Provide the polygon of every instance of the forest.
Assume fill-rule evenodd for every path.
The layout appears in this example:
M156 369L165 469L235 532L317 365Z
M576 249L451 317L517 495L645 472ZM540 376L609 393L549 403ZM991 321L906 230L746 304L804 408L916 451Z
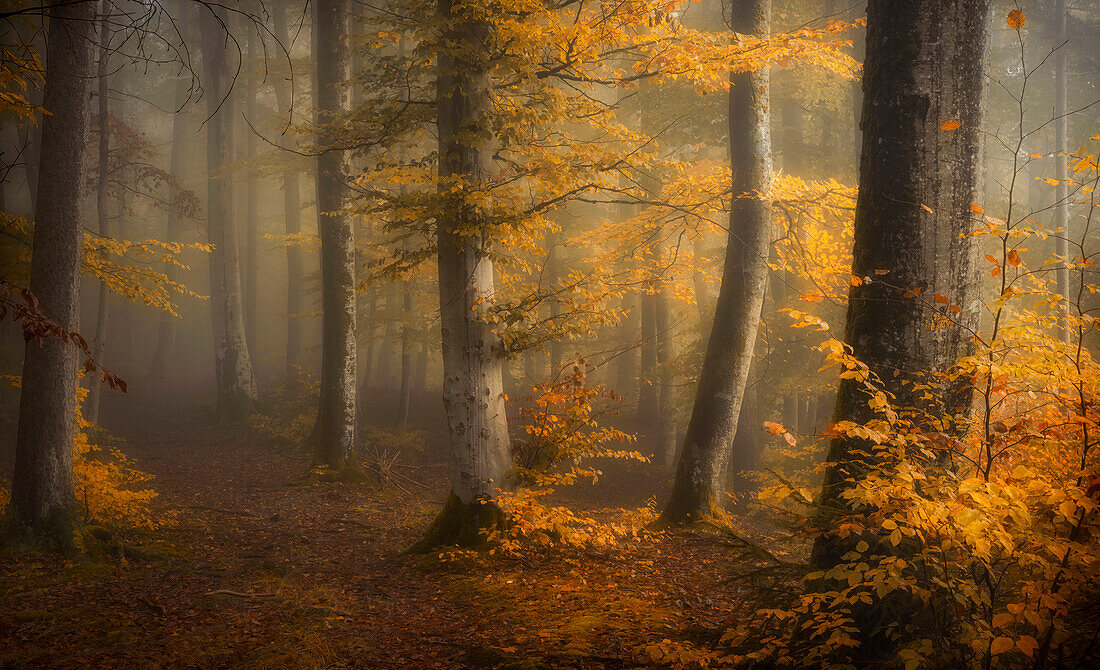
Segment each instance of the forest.
M0 0L0 669L120 668L620 670L645 668L1062 669L1100 667L1100 54L1100 0Z

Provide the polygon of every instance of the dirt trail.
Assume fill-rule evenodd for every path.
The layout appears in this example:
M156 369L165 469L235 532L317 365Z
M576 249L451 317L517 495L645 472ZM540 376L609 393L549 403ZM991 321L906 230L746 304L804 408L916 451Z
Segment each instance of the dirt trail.
M641 667L638 647L693 629L710 628L732 617L742 600L735 587L717 585L728 569L726 549L705 537L667 536L643 540L615 552L576 552L548 559L499 559L487 564L445 563L404 554L445 498L445 470L442 466L414 471L422 485L405 492L329 483L307 486L294 483L309 459L274 453L247 430L208 425L201 412L152 407L141 421L117 426L137 467L154 474L162 505L178 511L177 523L140 547L167 556L96 561L43 558L6 560L0 569L0 668L366 668L620 668Z

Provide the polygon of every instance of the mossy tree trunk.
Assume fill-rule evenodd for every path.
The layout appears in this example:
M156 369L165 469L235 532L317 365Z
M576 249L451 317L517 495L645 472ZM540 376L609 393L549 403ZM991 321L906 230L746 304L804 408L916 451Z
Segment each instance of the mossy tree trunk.
M90 85L94 78L97 3L72 3L55 0L48 6L49 22L43 105L48 112L42 120L41 155L29 287L46 315L63 328L72 331L79 329L80 269L83 235L83 193L91 109ZM27 342L24 359L14 468L6 524L9 533L65 549L72 547L77 519L73 487L73 443L75 426L78 350L70 343L54 338Z
M729 119L733 197L722 281L692 412L677 467L673 491L658 523L682 524L724 514L725 477L751 367L767 282L767 264L772 228L771 202L758 194L770 191L772 178L768 69L735 74L730 76ZM770 31L771 0L735 0L730 15L732 29L740 33L764 36Z

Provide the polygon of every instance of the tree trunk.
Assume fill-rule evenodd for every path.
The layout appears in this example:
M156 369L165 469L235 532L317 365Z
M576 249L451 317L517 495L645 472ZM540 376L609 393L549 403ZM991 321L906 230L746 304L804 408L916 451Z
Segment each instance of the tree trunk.
M226 174L232 146L233 98L227 94L229 70L226 61L225 11L203 8L201 21L205 96L207 101L207 236L214 249L210 256L210 292L217 385L217 413L227 420L238 420L253 411L255 399L255 384L252 365L245 339L237 241L233 217L229 214L232 203L231 177Z
M347 77L347 42L340 37L346 32L347 0L317 0L315 7L314 39L318 45L316 99L322 152L318 158L318 226L321 243L322 332L322 363L320 404L318 412L317 441L314 457L315 463L343 471L355 466L356 401L357 379L355 267L354 233L350 217L343 210L348 189L343 167L343 152L332 149L333 131L325 126L333 123L346 107L342 84Z
M256 155L256 136L247 123L241 126L245 135L244 150L246 165L245 200L245 273L243 282L244 300L244 313L247 346L252 356L254 368L259 369L259 260L258 200L257 179L253 173L252 163ZM255 68L259 57L258 48L259 35L246 16L244 24L247 41L247 57L245 87L245 120L254 124L258 121Z
M640 434L640 438L650 442L654 447L654 455L659 459L661 454L656 444L659 422L658 415L660 407L657 389L658 380L657 373L658 334L657 329L657 296L655 286L651 284L649 291L640 294L638 299L639 307L640 343L639 351L640 365L638 380L638 401L636 411L636 420Z
M98 120L98 164L96 205L99 235L104 238L110 238L108 204L108 183L110 167L110 132L107 75L107 66L111 29L107 18L106 5L101 8L99 39L100 43L97 70ZM110 311L110 292L105 282L99 282L96 328L93 349L93 358L100 363L105 363ZM101 385L97 376L92 374L87 377L88 388L83 415L86 421L97 425L99 421Z
M91 112L90 85L94 78L95 3L70 3L54 0L51 5L43 104L50 113L42 121L41 164L31 262L30 290L37 298L45 315L69 331L79 329L79 290L83 227L82 191L85 179L85 159ZM41 540L67 550L73 545L76 521L73 485L73 450L77 356L76 347L55 337L26 344L20 399L18 432L7 525L8 532Z
M655 320L657 345L656 360L658 389L657 394L658 407L656 433L656 446L659 462L664 465L671 466L675 464L676 452L676 429L673 412L675 389L673 385L673 376L672 362L674 358L671 318L671 300L667 293L664 280L657 280L655 306L656 316Z
M502 385L503 354L499 340L485 317L494 298L493 268L486 228L489 224L485 212L466 202L472 190L484 191L491 179L492 133L489 124L490 85L485 40L491 27L468 10L452 11L452 0L438 0L437 9L445 44L457 46L439 52L437 86L440 196L443 200L442 213L437 222L439 287L443 360L443 396L454 459L452 491L444 509L417 548L425 549L442 544L476 544L481 541L479 529L501 524L503 514L494 501L507 486L506 475L511 466L508 427Z
M969 410L971 394L964 386L945 389L943 407L926 407L913 383L928 380L920 373L946 370L973 348L969 334L976 327L979 310L974 238L960 236L975 227L970 209L982 184L982 129L984 114L984 86L989 4L984 0L922 0L901 4L884 0L871 0L868 5L867 56L864 85L863 140L859 193L855 218L853 275L876 279L850 288L845 338L856 358L868 365L895 397L898 409L915 408L947 418ZM851 512L842 495L874 465L859 455L869 444L852 438L837 438L831 443L821 503L822 514ZM863 423L874 416L861 385L847 378L839 384L834 419ZM953 316L962 326L933 330L928 327L934 314L933 301L905 296L918 289L924 297L939 293L963 310ZM824 536L815 543L813 560L821 568L834 567L858 537L843 540ZM946 120L957 120L962 126L952 132L939 129Z
M175 83L175 104L172 122L172 138L170 146L169 173L177 182L177 186L169 186L166 231L167 242L178 243L182 241L183 215L177 208L177 200L182 190L182 179L184 167L184 147L192 131L188 113L181 111L188 101L190 80L180 76ZM174 356L177 317L165 312L161 312L158 324L156 344L150 372L152 378L163 381L167 379ZM173 263L165 263L165 275L171 281L176 282L180 281L180 269Z
M1066 15L1065 0L1056 0L1055 6L1057 34L1054 68L1055 74L1054 107L1055 143L1055 177L1058 181L1054 211L1054 228L1061 231L1055 233L1055 252L1062 260L1057 266L1056 274L1057 292L1060 296L1060 314L1064 320L1069 315L1069 270L1067 264L1069 260L1069 233L1068 132L1068 93L1067 72ZM1062 321L1061 338L1068 343L1073 333L1067 321Z
M679 524L724 514L725 475L752 362L766 287L772 224L771 201L756 195L770 191L772 176L769 100L769 73L766 68L750 73L730 75L729 114L733 198L722 283L692 412L677 469L673 490L661 518L662 523ZM731 9L731 28L739 33L763 36L769 34L771 0L736 0Z
M303 280L303 269L302 246L292 242L286 246L287 282L287 311L286 368L285 373L288 378L295 377L302 363L302 331L301 316L303 308L302 290ZM301 211L299 177L296 169L290 167L282 175L285 235L295 236L301 233ZM285 3L277 2L272 5L275 35L278 40L289 49L290 41L286 18ZM292 116L293 104L291 81L289 77L274 87L280 112Z
M403 283L402 309L403 317L401 341L401 362L400 395L399 406L396 419L398 428L403 429L407 426L412 388L412 352L414 332L412 321L414 317L413 312L413 297L411 279L406 279Z

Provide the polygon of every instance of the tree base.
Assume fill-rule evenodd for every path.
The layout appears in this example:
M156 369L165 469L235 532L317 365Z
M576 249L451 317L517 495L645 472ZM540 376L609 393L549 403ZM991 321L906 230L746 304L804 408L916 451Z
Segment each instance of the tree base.
M306 472L299 477L299 483L307 485L318 484L325 482L337 482L351 484L373 483L371 476L361 467L357 461L350 459L342 463L331 464L315 461Z
M82 550L80 541L84 526L76 514L54 514L37 523L31 523L14 515L9 506L8 515L3 519L0 531L0 541L6 549L23 550L34 552L49 552L70 555L78 553Z
M660 516L647 527L651 530L663 530L671 528L701 525L715 525L722 527L728 525L728 516L725 510L717 504L716 498L710 494L701 495L688 500L676 496L675 491L673 496L665 507Z
M461 501L452 490L443 509L425 533L424 537L410 549L410 553L427 553L442 546L456 546L468 548L483 548L486 544L483 531L504 528L507 524L507 519L502 509L493 502L478 500L468 504Z

